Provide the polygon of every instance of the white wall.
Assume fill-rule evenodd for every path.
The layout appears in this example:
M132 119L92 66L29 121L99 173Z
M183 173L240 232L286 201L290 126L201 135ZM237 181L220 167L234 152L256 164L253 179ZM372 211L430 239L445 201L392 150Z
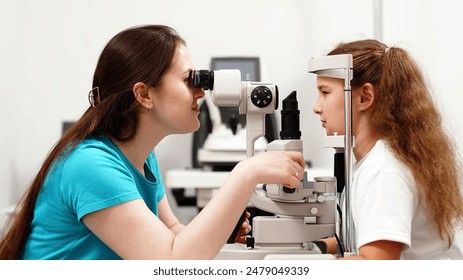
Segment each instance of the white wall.
M448 0L411 0L407 1L393 0L384 1L384 41L390 44L396 44L408 49L421 65L433 91L435 99L441 109L446 127L455 138L460 156L463 154L463 112L461 108L463 101L463 92L462 88L463 76L463 57L460 50L463 45L463 39L460 28L463 24L461 13L463 9L463 2Z
M205 0L190 1L186 0L162 1L134 0L130 1L92 0L69 1L51 0L18 0L1 3L0 12L0 93L2 106L0 125L1 132L0 147L0 207L16 202L37 171L46 154L61 134L61 121L78 119L88 105L87 96L97 58L104 45L113 35L129 26L152 23L172 25L186 40L197 68L208 68L212 56L259 56L262 61L263 80L278 84L282 99L293 90L298 91L305 156L318 167L331 167L331 150L321 148L322 129L317 116L312 113L312 105L315 99L314 78L306 74L308 58L322 55L340 41L374 37L373 0L357 0L353 1L331 0L320 1L312 0L256 0L252 1L238 0L223 1ZM454 128L462 128L463 120L458 107L462 100L457 82L461 80L463 72L455 61L462 61L454 54L461 41L456 25L462 26L462 20L457 13L459 2L450 0L408 1L391 0L384 4L384 39L410 46L426 68ZM156 151L163 169L190 167L191 135L172 135L162 141Z

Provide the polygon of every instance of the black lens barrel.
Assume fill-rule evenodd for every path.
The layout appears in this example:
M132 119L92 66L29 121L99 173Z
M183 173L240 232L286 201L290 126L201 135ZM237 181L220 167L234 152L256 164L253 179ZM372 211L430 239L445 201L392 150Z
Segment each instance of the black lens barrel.
M214 72L210 70L192 70L189 77L189 82L192 87L196 88L200 88L204 90L213 90L214 78Z
M297 93L294 91L288 95L282 102L281 119L281 124L280 139L300 139L301 135L299 119L300 112L298 108Z

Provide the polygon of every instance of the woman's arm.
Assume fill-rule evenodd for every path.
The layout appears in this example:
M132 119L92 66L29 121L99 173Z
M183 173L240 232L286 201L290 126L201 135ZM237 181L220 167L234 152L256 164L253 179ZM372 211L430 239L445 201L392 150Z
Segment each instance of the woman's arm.
M158 203L158 209L159 217L168 228L176 235L185 228L185 225L181 224L176 217L172 211L166 196ZM251 227L249 221L250 213L246 211L246 215L244 220L241 225L235 237L234 241L238 243L245 243L246 239L246 235L251 231Z
M185 228L185 226L179 222L177 218L174 214L171 209L168 201L166 195L165 195L162 200L158 203L158 215L160 220L176 235Z
M223 185L206 206L190 223L179 231L178 220L174 219L169 213L161 213L159 218L152 213L141 199L128 202L92 213L83 217L83 221L91 231L120 256L125 259L211 259L215 257L225 243L250 199L255 187L259 183L267 183L280 184L290 187L299 187L304 171L304 161L301 153L295 152L266 152L250 158L239 163L232 171ZM161 202L161 211L165 210L165 202Z

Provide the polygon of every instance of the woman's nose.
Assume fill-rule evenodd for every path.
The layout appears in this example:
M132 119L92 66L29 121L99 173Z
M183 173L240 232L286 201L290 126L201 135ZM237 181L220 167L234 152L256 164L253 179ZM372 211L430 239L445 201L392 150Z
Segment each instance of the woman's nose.
M204 90L200 88L195 88L194 95L195 98L199 99L204 98L205 94Z

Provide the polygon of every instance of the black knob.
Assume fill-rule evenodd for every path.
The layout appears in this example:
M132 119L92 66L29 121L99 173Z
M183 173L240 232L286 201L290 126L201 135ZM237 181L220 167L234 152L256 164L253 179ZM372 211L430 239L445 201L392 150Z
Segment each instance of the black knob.
M255 242L254 237L249 236L249 237L246 238L246 244L247 248L252 249L254 248L255 244Z
M283 187L283 192L286 193L293 193L297 190L294 188L293 188Z
M256 107L263 108L267 107L272 103L273 97L271 90L268 87L264 86L259 86L255 88L254 88L252 92L251 93L251 101Z

